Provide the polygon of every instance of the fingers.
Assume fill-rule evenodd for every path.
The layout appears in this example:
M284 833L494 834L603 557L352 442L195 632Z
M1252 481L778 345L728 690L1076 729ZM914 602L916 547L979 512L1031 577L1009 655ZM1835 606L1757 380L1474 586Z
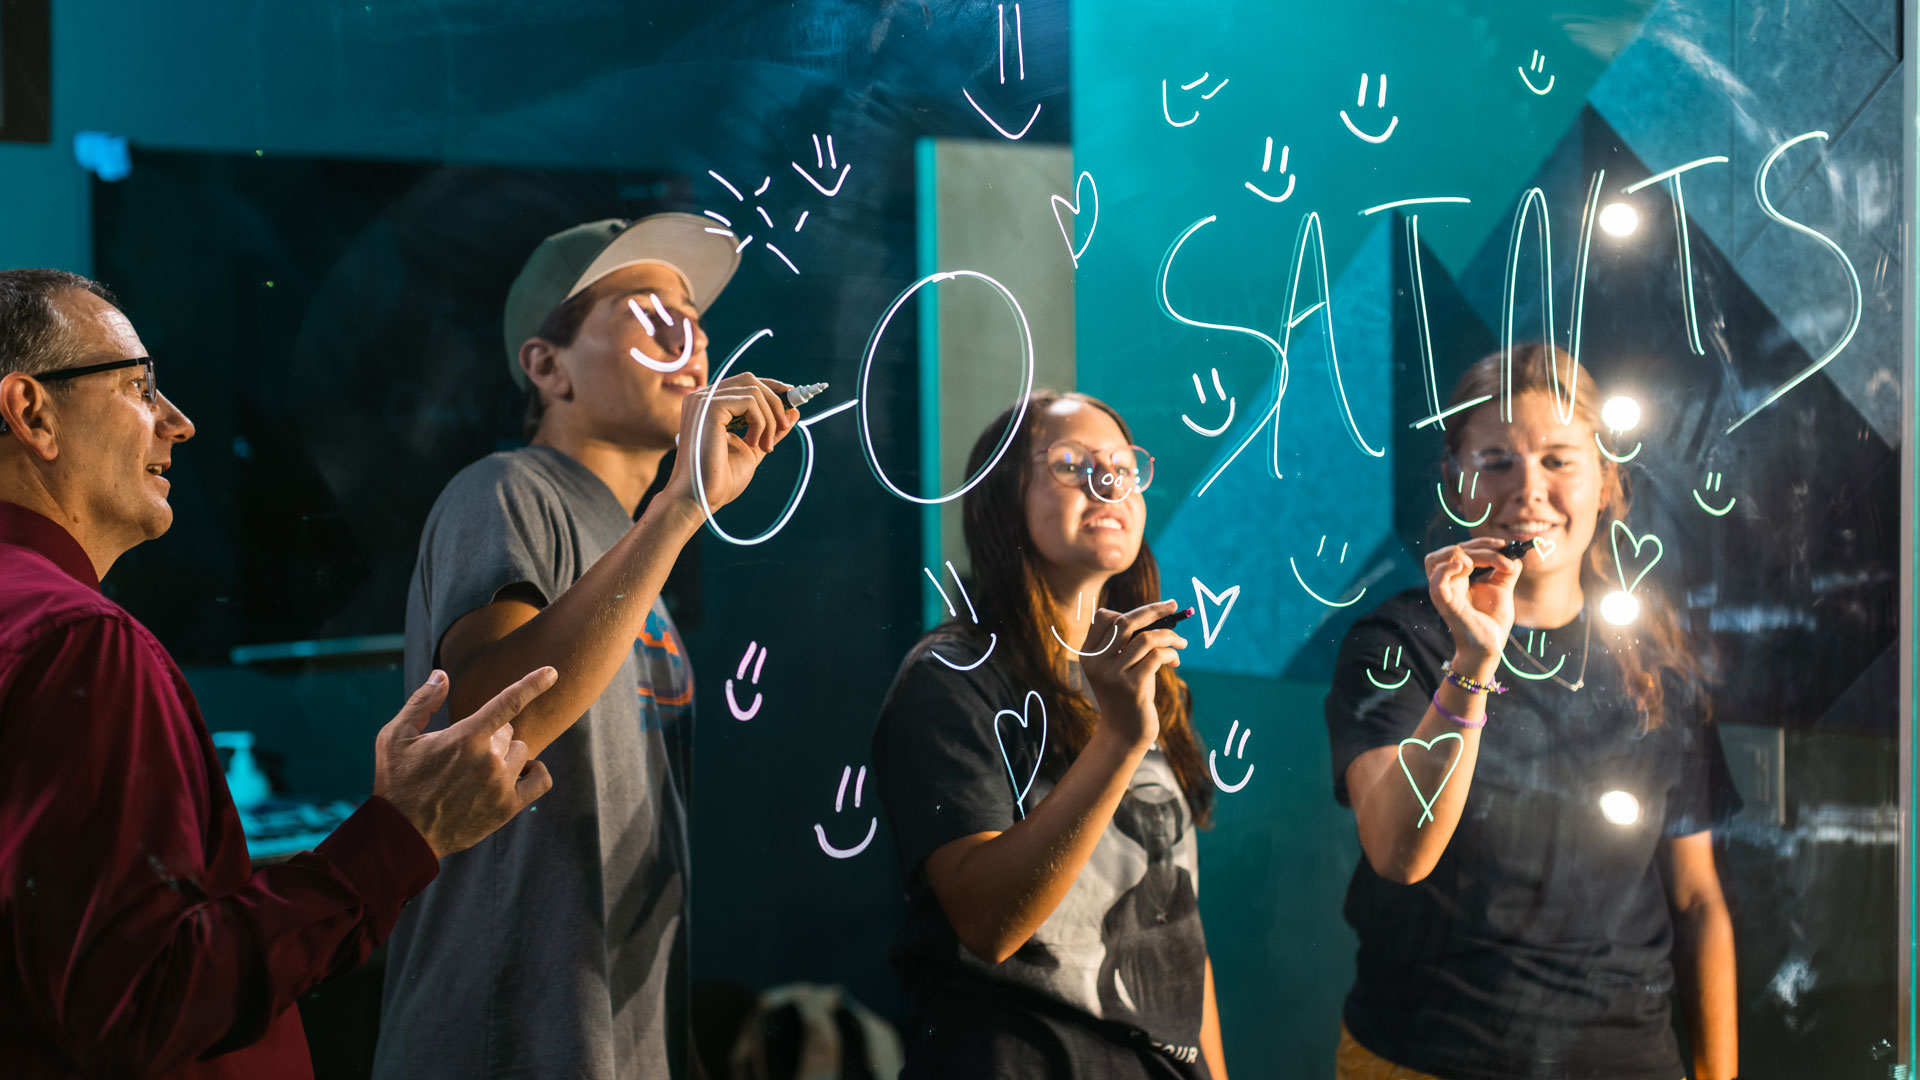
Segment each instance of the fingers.
M531 763L515 783L515 795L518 802L518 809L523 809L552 788L552 778L544 763L536 760Z
M532 754L527 743L513 738L508 744L503 755L503 764L506 775L518 777L527 764ZM500 730L510 732L511 724Z
M538 697L557 682L558 672L551 666L544 666L533 671L502 690L471 715L458 721L449 728L448 734L456 738L490 739L505 726L509 724Z
M760 430L757 437L747 439L750 445L756 445L764 452L770 452L777 443L797 421L797 411L790 409L782 395L792 387L782 381L758 377L749 372L732 375L717 385L733 394L749 395L758 401L767 423Z
M1141 606L1115 617L1122 637L1127 638L1136 634L1144 627L1175 612L1178 608L1178 600L1165 600Z
M416 735L424 731L433 713L445 702L449 687L448 679L444 671L436 669L430 675L427 681L414 691L388 726L399 734Z
M1189 642L1172 629L1143 631L1135 636L1122 653L1120 664L1122 670L1129 673L1138 665L1151 662L1157 656L1158 663L1169 663L1175 667L1179 667L1179 654L1177 650L1184 649Z

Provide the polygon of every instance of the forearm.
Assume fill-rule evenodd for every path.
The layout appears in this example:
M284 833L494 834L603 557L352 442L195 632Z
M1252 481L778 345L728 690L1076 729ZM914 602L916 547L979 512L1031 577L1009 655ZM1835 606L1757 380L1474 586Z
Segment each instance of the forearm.
M1219 1018L1213 969L1210 958L1206 962L1205 978L1204 1007L1201 1034L1201 1051L1213 1080L1228 1080L1224 1057L1224 1047Z
M1349 788L1363 849L1375 871L1390 880L1409 882L1423 879L1443 855L1460 820L1472 781L1484 728L1464 726L1430 705L1411 737L1419 742L1369 752L1350 772ZM1447 710L1471 722L1486 720L1486 694L1470 692L1444 681L1435 696Z
M1738 1016L1735 950L1730 916L1724 903L1705 903L1693 911L1676 912L1676 953L1685 991L1684 999L1693 1053L1693 1080L1731 1080L1738 1075Z
M576 721L603 692L633 648L654 603L681 551L703 522L698 507L663 494L655 499L631 529L575 582L521 626L479 649L457 670L451 671L450 716L467 716L512 682L538 667L553 666L559 681L516 718L514 736L527 744L534 757Z
M951 922L969 948L991 962L1000 962L1025 943L1065 897L1108 825L1150 743L1131 743L1098 731L1047 796L1014 826L967 851L955 866L942 898Z

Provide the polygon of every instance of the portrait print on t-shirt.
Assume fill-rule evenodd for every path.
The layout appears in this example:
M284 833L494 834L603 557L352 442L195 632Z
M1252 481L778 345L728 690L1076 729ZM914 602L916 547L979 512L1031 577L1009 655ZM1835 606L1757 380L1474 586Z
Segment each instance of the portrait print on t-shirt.
M993 972L996 978L1019 983L1071 1004L1098 1018L1130 1024L1152 1034L1159 1050L1182 1061L1197 1061L1199 1027L1203 1013L1206 949L1197 900L1197 849L1191 816L1170 766L1156 747L1142 761L1113 818L1065 898L1023 947ZM1035 780L1028 806L1038 806L1052 787L1042 776ZM985 966L967 953L967 961Z

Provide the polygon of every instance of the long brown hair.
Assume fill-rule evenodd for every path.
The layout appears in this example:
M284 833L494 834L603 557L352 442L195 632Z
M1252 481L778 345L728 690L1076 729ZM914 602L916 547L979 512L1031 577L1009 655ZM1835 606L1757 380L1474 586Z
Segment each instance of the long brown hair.
M1025 418L1008 442L1004 460L963 498L963 530L971 562L972 593L983 622L996 624L1002 658L1017 687L1040 692L1049 710L1047 745L1041 768L1055 780L1090 740L1099 723L1098 710L1069 683L1069 655L1054 646L1049 628L1062 624L1062 613L1048 590L1026 520L1026 496L1034 474L1035 434L1047 409L1066 400L1098 408L1113 419L1128 442L1134 441L1129 425L1111 406L1086 394L1040 390L1027 397ZM1162 666L1156 675L1155 702L1160 720L1160 746L1182 788L1197 825L1208 821L1212 797L1200 743L1190 723L1190 691L1171 667ZM1158 564L1144 538L1135 561L1103 586L1098 605L1124 612L1161 599ZM970 451L966 475L976 475L989 459L1019 406L1012 406L987 426Z
M1444 491L1451 491L1462 466L1466 419L1481 409L1501 407L1503 391L1515 398L1528 393L1573 394L1572 415L1597 433L1603 430L1598 385L1584 366L1576 371L1572 356L1554 346L1531 343L1514 346L1509 376L1501 351L1490 354L1470 366L1456 384L1448 407L1488 395L1492 400L1463 412L1445 431ZM1652 583L1642 579L1633 590L1641 601L1640 614L1631 627L1614 628L1599 624L1623 672L1625 691L1645 716L1648 729L1660 726L1664 719L1665 677L1673 676L1697 688L1706 682L1706 667L1701 658L1711 646L1693 639L1682 626L1677 613ZM1590 599L1612 588L1622 588L1611 553L1612 522L1626 520L1631 506L1631 481L1627 473L1606 455L1600 455L1602 494L1595 530L1580 572L1583 590ZM1711 701L1703 694L1699 696L1704 720ZM1445 518L1435 517L1434 526L1439 527Z

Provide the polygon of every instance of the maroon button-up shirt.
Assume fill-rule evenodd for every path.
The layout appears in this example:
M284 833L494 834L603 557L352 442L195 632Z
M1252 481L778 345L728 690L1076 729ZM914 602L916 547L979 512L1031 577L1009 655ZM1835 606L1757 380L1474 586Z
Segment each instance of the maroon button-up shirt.
M313 852L253 873L238 816L198 708L179 669L148 630L101 593L90 560L65 529L37 513L0 501L0 1072L10 1077L312 1078L311 1062L295 999L322 981L357 965L389 934L403 904L434 878L438 864L425 840L393 805L372 797Z

